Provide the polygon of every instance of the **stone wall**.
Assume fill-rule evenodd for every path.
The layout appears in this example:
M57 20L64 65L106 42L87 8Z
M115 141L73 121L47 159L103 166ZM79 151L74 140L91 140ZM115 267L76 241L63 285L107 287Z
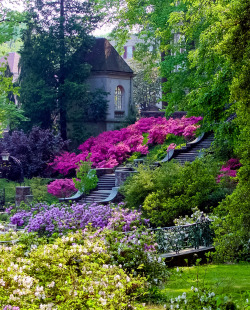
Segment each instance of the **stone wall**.
M20 186L16 187L16 196L15 203L16 201L16 206L19 206L22 201L28 204L33 200L33 195L31 195L31 190L30 186Z
M115 185L116 187L120 187L126 180L130 175L135 173L137 172L131 169L132 170L124 170L120 169L122 170L117 169L116 171L115 169Z

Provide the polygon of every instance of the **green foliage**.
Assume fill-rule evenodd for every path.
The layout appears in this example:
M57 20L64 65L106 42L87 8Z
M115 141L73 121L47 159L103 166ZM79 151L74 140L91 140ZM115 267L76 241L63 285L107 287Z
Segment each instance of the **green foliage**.
M80 166L79 167L76 172L76 178L73 178L73 182L74 182L76 188L80 191L85 194L89 194L89 192L97 186L98 180L95 169L91 169L92 163L89 161L85 161L85 162L81 160L78 166Z
M156 254L155 246L156 242L154 236L149 231L145 231L145 226L141 226L126 234L120 232L116 230L105 230L105 239L107 244L109 248L109 252L111 256L114 263L122 266L129 273L133 272L136 276L137 275L145 276L150 283L159 285L167 281L169 274L163 259Z
M55 203L58 202L58 199L57 199L52 195L48 193L47 188L47 184L52 180L50 179L45 179L38 177L34 177L29 181L30 187L31 185L31 190L33 197L34 202L45 202L49 204Z
M218 205L218 200L214 199L215 193L219 191L220 185L216 183L216 176L218 172L218 164L209 159L198 159L191 163L186 163L183 167L173 161L165 164L160 167L153 170L146 166L140 166L137 173L126 182L121 190L130 208L138 208L141 206L144 216L150 219L151 223L156 226L164 226L173 224L173 220L179 216L190 213L192 208L198 207L202 210L212 211L213 206ZM218 195L217 198L221 199L225 197L225 192L222 196Z
M177 136L172 134L168 134L166 138L166 141L161 145L157 145L149 150L149 154L146 155L145 161L149 163L153 163L162 159L167 155L167 149L169 145L173 143L176 144L176 149L181 148L181 147L186 145L185 140L186 139L182 136Z
M143 2L136 0L108 0L104 2L117 7L117 11L114 17L117 23L114 34L121 50L130 34L136 28L138 37L141 41L136 48L135 58L140 62L147 62L149 67L160 67L161 76L166 80L163 84L163 96L168 104L166 114L179 110L185 110L191 115L200 115L204 117L203 121L204 129L208 130L215 129L216 137L221 136L220 143L224 140L228 150L233 148L238 153L244 152L245 144L250 145L246 138L249 133L249 89L250 51L249 47L250 37L249 13L250 9L249 0L231 0L227 1L221 0L215 2L198 0L168 1L151 0ZM235 112L237 118L231 123L225 123L226 119ZM149 53L149 47L153 47L153 51Z
M0 241L14 241L18 240L21 235L21 234L22 233L13 231L9 231L3 234L0 234Z
M214 222L215 236L214 244L215 242L217 260L222 261L249 260L250 250L250 245L249 241L250 233L250 194L249 190L250 186L250 171L249 166L242 166L238 172L239 182L234 192L219 204L215 211L220 217Z
M81 142L86 140L93 135L92 126L88 124L89 122L96 123L104 121L106 119L107 107L108 109L107 93L100 89L90 92L86 86L82 88L82 92L76 88L76 95L72 89L72 85L69 85L69 89L67 89L67 93L68 99L70 103L67 109L67 114L68 128L72 128L71 129L70 139L73 140L75 145L78 146ZM79 79L79 84L82 81Z
M0 213L0 222L9 222L9 215L6 213Z
M168 297L168 307L170 307L172 299L172 304L177 302L178 300L182 302L186 299L188 304L187 308L184 308L184 305L180 305L179 309L194 309L202 301L197 298L197 293L206 290L207 293L210 292L210 298L206 299L212 303L216 302L215 306L211 309L225 309L226 305L234 304L237 307L234 309L242 309L249 310L249 264L222 264L218 265L212 264L202 265L196 264L196 266L179 268L173 270L169 280L166 284L164 289L160 291ZM183 294L187 298L177 298ZM196 299L196 304L190 303ZM192 286L193 290L189 290ZM206 309L209 309L208 305ZM202 307L198 309L203 309ZM232 309L228 307L227 309Z
M58 201L54 196L50 195L47 191L47 185L50 180L51 179L33 178L31 179L25 179L25 185L31 187L32 194L35 202L43 202L45 201L49 203L53 203L57 201ZM5 197L6 205L15 203L15 196L16 186L19 186L20 184L13 181L10 181L6 179L0 179L0 186L1 188L5 188Z
M93 30L101 17L101 13L97 9L97 3L93 1L87 3L76 0L70 2L69 0L56 2L44 1L38 2L34 0L27 3L27 28L23 32L23 46L20 52L21 56L20 66L22 67L20 78L20 101L23 107L26 116L30 118L31 122L22 125L29 129L35 124L44 128L51 128L55 125L59 127L62 138L66 140L67 134L67 124L74 115L74 111L79 107L78 115L84 116L90 114L90 118L93 117L93 109L97 118L103 117L102 112L105 112L106 107L104 94L96 93L90 93L86 82L91 67L82 61L82 57L90 49L94 42L94 38L90 34Z
M157 68L148 69L146 66L138 62L129 63L136 75L133 79L133 101L138 111L142 112L147 110L150 106L154 106L160 100L161 88L160 77Z
M5 189L5 200L6 204L13 203L15 203L15 189L17 185L21 185L19 184L9 180L0 178L0 187Z
M13 83L13 78L6 68L7 59L6 62L0 64L0 132L2 132L9 124L11 129L15 128L17 124L18 124L25 119L22 114L22 112L13 102L9 100L9 95L17 95L19 90ZM17 25L23 21L24 14L17 12L9 10L4 10L1 6L0 11L0 46L6 42L12 39L17 35L18 31ZM6 51L0 53L0 57L6 56Z

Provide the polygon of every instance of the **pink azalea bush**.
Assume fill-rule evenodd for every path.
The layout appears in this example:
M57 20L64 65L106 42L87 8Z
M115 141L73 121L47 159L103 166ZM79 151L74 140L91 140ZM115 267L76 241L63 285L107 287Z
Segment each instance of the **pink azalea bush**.
M66 175L72 170L77 169L77 163L81 160L85 161L89 153L91 153L90 160L95 168L112 168L120 164L130 157L134 152L138 152L144 155L148 154L148 146L150 145L163 144L165 141L168 134L183 136L188 139L194 136L196 130L199 126L197 124L203 117L183 117L180 119L167 119L163 117L153 118L155 117L146 118L142 118L134 124L120 130L108 131L102 133L96 137L92 137L88 139L77 148L82 152L79 154L65 152L56 157L50 165L54 170ZM148 140L144 143L144 138L143 134L148 134Z
M231 158L232 159L228 160L226 164L222 166L222 168L220 170L221 174L218 175L217 179L217 183L219 183L220 182L222 178L227 177L236 177L237 173L237 170L240 168L241 164L239 161L239 159Z
M50 183L47 187L48 192L58 198L63 198L71 196L73 193L77 191L77 190L72 179L59 179Z

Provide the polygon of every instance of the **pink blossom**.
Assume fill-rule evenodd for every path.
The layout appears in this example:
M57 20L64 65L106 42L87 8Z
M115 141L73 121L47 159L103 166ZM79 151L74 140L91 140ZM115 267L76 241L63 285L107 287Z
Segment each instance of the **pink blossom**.
M59 198L63 197L67 197L74 193L76 190L74 183L72 179L59 179L50 183L47 187L48 193L49 193Z
M166 137L168 134L172 134L180 136L182 135L186 137L193 136L198 126L196 125L198 121L202 120L202 117L183 117L180 119L175 119L171 118L167 120L165 117L159 117L157 118L152 117L148 118L141 118L134 124L120 130L109 131L101 133L96 137L92 137L88 139L77 148L82 152L79 154L65 152L56 157L50 165L54 170L66 175L77 168L77 164L81 160L85 161L89 153L91 153L90 161L93 163L93 167L100 168L112 168L122 163L135 152L139 152L144 155L148 153L148 144L162 144L166 141ZM145 133L148 133L148 139L147 143L143 144Z
M167 151L167 152L171 150L175 149L176 145L177 144L172 143L168 146Z
M240 168L241 164L239 161L239 159L231 158L231 159L227 161L226 165L223 165L221 169L220 170L221 174L217 176L217 183L219 183L223 177L236 177L237 173L237 171L236 169Z

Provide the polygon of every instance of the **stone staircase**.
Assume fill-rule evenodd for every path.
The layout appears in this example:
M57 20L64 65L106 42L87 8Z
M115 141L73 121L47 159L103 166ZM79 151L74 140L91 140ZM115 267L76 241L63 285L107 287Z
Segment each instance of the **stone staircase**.
M91 191L90 194L83 198L79 200L79 203L96 203L105 201L110 195L112 191L112 188L115 187L115 174L113 173L108 173L110 174L105 174L99 177L98 183L96 188L94 189L96 190Z
M209 148L214 140L214 135L212 134L205 136L203 139L196 144L192 145L191 143L179 150L175 150L173 157L170 159L174 159L176 160L181 164L183 164L188 161L190 162L194 161L196 157L200 156L201 153L202 155L202 149L206 149Z

